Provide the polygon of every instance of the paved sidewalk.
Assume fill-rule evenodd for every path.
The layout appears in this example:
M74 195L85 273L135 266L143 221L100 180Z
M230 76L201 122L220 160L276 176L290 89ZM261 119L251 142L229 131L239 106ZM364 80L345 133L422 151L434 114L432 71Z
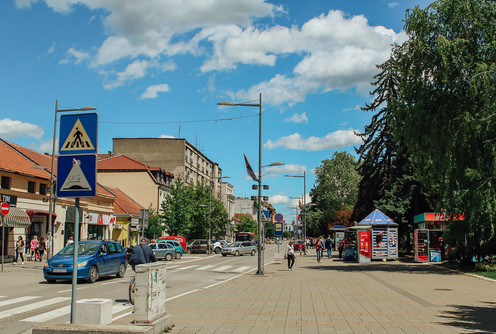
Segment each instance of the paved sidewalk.
M476 278L440 268L435 265L393 262L374 262L370 264L344 263L337 259L324 259L318 264L314 253L306 256L297 256L294 271L288 271L286 263L265 265L265 276L248 274L221 284L166 302L167 313L172 315L174 327L169 333L393 333L496 333L496 282Z

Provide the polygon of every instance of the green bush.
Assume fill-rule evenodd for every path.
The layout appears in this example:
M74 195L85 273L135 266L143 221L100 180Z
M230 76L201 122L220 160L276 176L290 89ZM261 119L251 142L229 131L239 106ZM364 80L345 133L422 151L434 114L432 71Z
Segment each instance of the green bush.
M496 271L496 256L494 255L486 257L483 261L482 261L475 264L475 269L479 271L485 271L489 272L492 271Z

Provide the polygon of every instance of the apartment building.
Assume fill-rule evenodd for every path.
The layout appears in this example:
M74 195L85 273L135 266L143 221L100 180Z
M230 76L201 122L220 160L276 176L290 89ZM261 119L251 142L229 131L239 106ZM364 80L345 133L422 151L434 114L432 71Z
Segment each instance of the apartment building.
M155 166L171 172L175 178L180 177L187 184L199 184L203 182L207 187L212 187L214 195L226 204L228 203L227 198L222 196L222 170L217 163L212 161L193 145L185 139L179 138L113 138L113 155L124 155L141 162L150 166Z

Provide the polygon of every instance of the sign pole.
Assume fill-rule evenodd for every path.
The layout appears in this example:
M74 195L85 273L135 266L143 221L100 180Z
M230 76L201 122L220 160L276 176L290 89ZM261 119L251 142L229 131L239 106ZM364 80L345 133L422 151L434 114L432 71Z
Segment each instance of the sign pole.
M74 239L73 246L74 246L73 257L73 261L72 284L72 291L71 312L71 324L76 324L76 302L77 282L78 260L78 254L79 232L79 204L80 198L76 196L75 201L75 220Z
M2 255L1 266L1 270L3 273L4 258L5 236L5 223L4 216L2 213L1 217L2 215Z

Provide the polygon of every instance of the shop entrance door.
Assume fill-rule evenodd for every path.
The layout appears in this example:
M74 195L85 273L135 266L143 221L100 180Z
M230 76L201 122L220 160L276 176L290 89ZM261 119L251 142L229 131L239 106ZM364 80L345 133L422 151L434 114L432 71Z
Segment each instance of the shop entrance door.
M429 262L429 229L414 229L414 258L415 262Z

